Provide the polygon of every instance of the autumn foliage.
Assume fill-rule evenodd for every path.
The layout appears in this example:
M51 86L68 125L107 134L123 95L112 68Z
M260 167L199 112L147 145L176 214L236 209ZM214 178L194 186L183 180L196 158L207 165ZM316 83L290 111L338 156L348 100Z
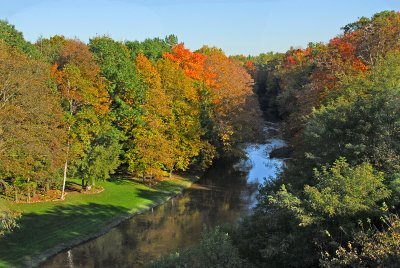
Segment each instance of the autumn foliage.
M257 77L257 84L263 85L262 94L270 95L263 105L268 110L275 109L273 113L284 120L285 137L293 141L293 145L297 144L299 138L305 125L307 116L312 113L313 108L317 108L327 103L332 96L339 94L340 82L345 77L363 77L380 58L391 52L398 51L400 46L398 35L400 28L400 15L396 12L380 12L371 18L362 17L359 21L343 26L344 33L335 37L327 43L310 43L306 49L292 49L281 55L279 60L275 59L266 64L257 64L257 70L253 76Z
M42 38L34 45L24 40L21 34L5 21L0 23L0 53L2 58L0 70L3 75L0 80L2 99L0 112L2 125L0 129L0 191L16 200L28 201L38 193L45 193L53 189L63 189L67 179L73 177L82 178L82 190L90 189L99 180L106 180L117 171L151 184L160 179L170 177L173 172L191 169L205 169L218 157L231 157L241 151L239 145L247 134L253 135L257 128L241 125L258 119L257 107L252 89L252 80L241 64L227 58L224 54L193 52L177 42L177 37L172 35L165 38L146 39L142 42L135 41L117 42L106 36L95 37L87 44L75 39L68 39L62 36L54 36L48 39Z
M214 81L216 75L210 70L205 67L206 56L200 53L196 52L191 52L189 49L185 48L183 44L178 44L172 48L172 53L166 52L163 55L163 56L179 65L184 71L187 76L195 80L204 82L209 86L215 86Z
M285 166L276 181L268 183L260 189L259 202L252 215L241 224L235 240L242 254L256 267L394 267L399 261L398 230L400 155L400 68L400 13L392 11L383 11L369 18L364 17L343 27L343 33L333 38L327 43L310 43L306 49L293 49L270 58L265 62L265 54L251 59L257 62L255 76L261 106L269 117L273 116L282 122L283 133L289 145L285 150ZM247 59L241 58L244 65Z

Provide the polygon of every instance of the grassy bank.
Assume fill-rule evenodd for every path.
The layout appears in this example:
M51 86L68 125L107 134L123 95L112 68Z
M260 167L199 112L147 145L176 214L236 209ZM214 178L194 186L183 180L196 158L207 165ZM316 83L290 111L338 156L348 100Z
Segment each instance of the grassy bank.
M161 182L156 186L152 188L136 182L127 180L118 180L99 183L105 190L100 193L91 195L81 194L69 194L65 201L28 204L12 204L12 208L22 212L22 217L19 221L20 228L16 229L13 233L0 238L0 267L21 266L29 266L34 265L48 256L54 254L62 249L76 244L103 233L131 215L147 209L163 202L170 196L180 191L184 188L189 187L193 180L192 178L175 177ZM5 203L6 201L0 199L0 205L10 205Z

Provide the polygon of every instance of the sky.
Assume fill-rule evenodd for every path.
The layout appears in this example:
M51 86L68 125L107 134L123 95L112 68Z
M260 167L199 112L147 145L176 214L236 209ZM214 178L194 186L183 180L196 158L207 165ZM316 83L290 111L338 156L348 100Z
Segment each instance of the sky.
M220 47L229 55L241 54L254 55L271 51L283 52L292 47L305 47L310 42L326 42L341 32L341 27L363 16L369 17L378 12L385 10L393 10L400 11L400 0L248 0L192 0L83 0L0 0L0 19L5 19L23 33L26 39L33 42L41 36L46 38L57 34L72 38L78 38L85 42L97 35L108 35L118 41L131 40L142 40L146 38L161 37L171 34L177 35L180 41L194 51L204 45Z

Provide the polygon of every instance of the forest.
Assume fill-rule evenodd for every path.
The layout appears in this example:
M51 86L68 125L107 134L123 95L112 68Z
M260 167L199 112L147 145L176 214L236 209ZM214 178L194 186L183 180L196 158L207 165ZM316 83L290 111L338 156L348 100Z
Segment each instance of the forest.
M400 262L399 196L400 192L400 84L399 76L400 66L400 16L398 12L385 11L368 18L364 17L343 27L343 34L333 38L326 44L312 43L305 49L293 49L283 54L272 54L254 59L257 66L254 70L263 109L283 122L283 132L290 145L290 157L278 180L265 184L259 197L260 202L253 216L244 221L235 236L240 252L258 266L310 266L319 265L329 267L341 266L360 267L393 267Z
M183 183L163 182L172 178L173 172L184 172L199 173L211 165L216 158L235 159L243 155L240 145L244 140L256 139L261 127L261 112L257 104L257 98L253 91L253 79L239 61L226 56L222 50L205 46L195 52L189 51L173 34L163 39L157 38L141 41L116 41L107 36L95 36L88 44L61 36L40 39L34 44L24 40L22 33L6 21L0 21L0 197L7 202L22 203L34 203L63 200L70 185L75 187L79 179L82 193L96 193L105 189L95 183L113 179L138 181L151 187L159 184L161 190L171 191ZM20 224L21 212L2 202L0 209L1 235L5 235ZM129 200L127 196L113 201L138 210L147 200ZM35 226L28 222L20 231L26 231L23 239L32 240L28 230L32 228L43 237L47 232L40 227L39 220ZM104 219L98 218L86 227L82 216L82 228L89 233L105 224ZM140 190L141 186L130 185L109 194ZM44 212L36 207L26 207L25 211L34 212L37 217ZM72 225L66 220L64 233L71 232ZM15 249L16 255L12 257L18 261L21 250ZM10 256L9 247L5 245L3 249ZM62 243L64 238L60 235L57 239ZM54 221L54 228L59 228ZM45 245L38 243L45 250Z
M252 90L253 81L239 61L230 59L219 49L204 47L196 52L191 52L172 35L162 39L148 39L142 42L135 41L117 42L106 36L94 37L88 44L61 36L40 39L34 44L25 41L20 32L3 20L0 25L1 77L1 124L0 191L17 202L35 200L50 192L65 190L62 186L69 177L80 178L84 189L96 186L96 181L109 179L116 172L140 178L149 183L157 179L170 176L173 171L184 171L188 168L202 170L211 165L213 159L223 155L227 158L241 156L238 144L257 132L258 128L252 121L258 118L257 100Z
M277 150L272 154L287 157L286 163L277 180L267 180L260 189L258 204L251 215L243 220L238 228L223 230L219 229L205 231L199 247L165 257L154 263L154 267L188 267L244 267L397 267L400 262L400 102L400 12L384 11L369 18L363 17L342 27L342 34L333 38L327 43L310 43L306 49L291 49L285 53L264 53L257 56L238 55L232 58L239 59L254 79L261 107L266 117L281 122L283 134L289 147Z
M144 184L153 185L177 172L206 170L217 159L232 160L244 156L240 144L258 140L263 124L262 117L278 122L288 146L272 153L287 160L276 180L266 180L259 190L258 203L253 212L236 227L205 230L199 246L155 260L149 267L395 267L400 261L400 12L384 11L343 26L342 33L326 43L311 43L305 48L292 48L285 53L264 53L257 56L227 56L221 49L205 46L192 53L175 35L141 41L116 41L107 36L96 36L87 43L61 36L40 39L33 44L25 40L20 32L5 20L0 22L0 192L3 197L16 202L38 202L55 197L63 199L66 182L72 178L80 180L83 191L96 191L96 183L118 176L140 179ZM0 236L18 227L19 211L0 211Z

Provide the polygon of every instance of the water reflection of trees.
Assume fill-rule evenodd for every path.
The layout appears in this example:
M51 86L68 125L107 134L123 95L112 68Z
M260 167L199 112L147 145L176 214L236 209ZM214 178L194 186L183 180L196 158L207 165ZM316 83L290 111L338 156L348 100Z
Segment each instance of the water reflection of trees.
M243 192L253 191L246 186L246 173L222 165L220 165L209 170L198 187L188 190L182 195L151 211L135 217L125 222L105 235L75 248L70 251L58 255L46 263L42 267L55 267L68 266L68 259L73 262L75 267L119 267L134 266L180 248L188 247L194 244L199 240L203 225L213 226L236 222L239 218L248 201L242 197L248 195Z

